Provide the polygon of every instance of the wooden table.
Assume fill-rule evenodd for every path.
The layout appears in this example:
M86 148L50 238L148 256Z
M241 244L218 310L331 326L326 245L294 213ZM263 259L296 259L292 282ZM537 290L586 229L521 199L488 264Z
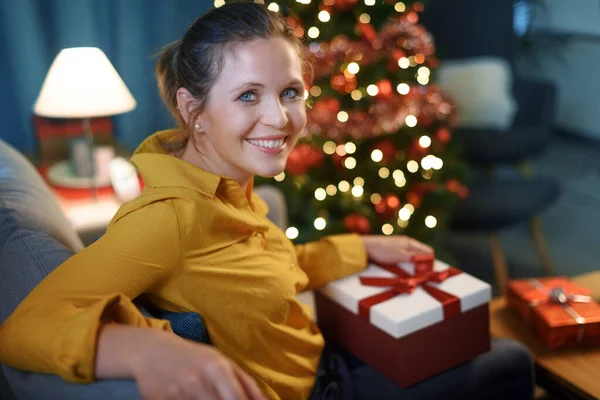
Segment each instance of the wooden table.
M494 336L514 339L526 345L534 355L536 364L536 383L550 393L561 399L600 399L600 348L576 349L569 349L553 351L547 350L522 321L518 319L506 305L504 298L497 298L490 303L490 312L491 334ZM600 300L600 271L572 278L572 281L592 290L592 295L596 300Z

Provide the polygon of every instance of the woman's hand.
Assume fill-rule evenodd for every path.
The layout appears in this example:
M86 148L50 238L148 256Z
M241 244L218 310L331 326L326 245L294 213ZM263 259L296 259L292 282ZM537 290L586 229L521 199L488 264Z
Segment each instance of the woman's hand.
M177 340L166 341L147 356L142 358L140 363L134 368L134 376L143 399L148 400L260 400L265 399L255 382L249 375L215 348L208 345L200 344L177 338L173 338Z
M373 235L362 236L368 256L369 260L382 264L394 264L409 261L412 256L420 254L430 254L434 252L432 248L416 240L406 236L400 235L393 236Z
M179 337L172 333L145 328L139 328L120 325L106 325L101 331L97 356L96 378L132 378L136 381L141 397L145 400L266 400L254 380L238 366L214 347L186 340Z

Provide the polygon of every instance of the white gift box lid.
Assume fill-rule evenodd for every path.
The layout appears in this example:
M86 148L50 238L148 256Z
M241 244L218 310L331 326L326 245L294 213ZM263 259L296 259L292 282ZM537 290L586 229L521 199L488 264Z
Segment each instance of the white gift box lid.
M391 299L375 305L370 308L370 322L374 325L395 338L400 338L444 320L444 314L443 305L418 285L411 294L400 294ZM385 287L364 286L360 281L360 276L389 278L398 276L392 273L371 263L365 271L331 282L320 289L320 293L331 299L353 313L359 315L359 302L363 299L386 291L391 288ZM461 271L460 274L452 276L440 283L424 283L459 298L461 312L463 313L489 302L491 298L491 285ZM436 259L434 266L434 271L438 272L449 268L448 264ZM410 263L402 263L397 266L414 276L414 265Z

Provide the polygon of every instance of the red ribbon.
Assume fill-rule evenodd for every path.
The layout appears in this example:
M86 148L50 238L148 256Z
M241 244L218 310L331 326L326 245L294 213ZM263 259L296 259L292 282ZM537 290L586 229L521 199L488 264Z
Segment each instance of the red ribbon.
M453 267L437 272L433 271L433 263L429 256L415 256L413 260L415 267L415 275L412 276L400 267L387 265L379 265L379 267L393 273L397 276L388 278L362 276L359 278L361 283L366 286L385 287L390 287L390 289L381 293L366 298L359 301L359 315L368 321L370 320L370 310L372 306L389 300L401 294L407 293L411 293L419 286L442 304L444 312L444 318L448 318L460 314L461 310L460 305L460 300L458 297L426 284L430 282L443 282L448 278L462 273L461 271Z

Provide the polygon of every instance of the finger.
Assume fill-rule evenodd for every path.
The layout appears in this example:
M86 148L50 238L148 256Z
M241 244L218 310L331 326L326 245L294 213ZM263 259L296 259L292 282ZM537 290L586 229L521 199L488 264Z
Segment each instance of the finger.
M416 240L411 238L410 240L409 238L409 249L410 251L426 253L433 253L433 248L427 245Z
M221 400L248 400L248 397L245 392L235 371L236 366L232 363L231 363L229 368L223 371L224 373L216 377L214 383L216 390L219 393L220 397L216 397Z
M239 378L240 382L244 389L247 395L249 400L266 400L266 398L261 391L258 386L255 380L244 371L240 367L236 365L234 371Z

